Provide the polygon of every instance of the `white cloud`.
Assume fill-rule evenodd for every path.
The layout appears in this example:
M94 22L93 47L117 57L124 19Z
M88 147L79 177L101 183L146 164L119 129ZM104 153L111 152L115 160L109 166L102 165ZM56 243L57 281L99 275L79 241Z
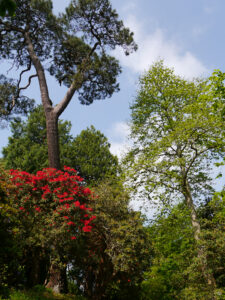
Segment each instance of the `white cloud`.
M151 34L145 32L144 25L137 21L135 17L130 15L125 23L134 33L134 37L139 47L138 51L129 56L124 56L123 52L117 48L114 54L121 62L125 66L129 68L134 72L139 73L149 69L151 64L159 59L163 59L165 63L168 67L172 67L178 75L184 76L188 78L196 77L202 75L207 72L207 68L189 51L185 51L174 42L176 41L168 39L162 29L158 28Z
M127 152L129 145L128 139L129 133L130 133L128 124L124 122L116 122L118 123L114 123L108 132L109 142L110 140L111 147L110 149L113 154L118 156L120 158Z
M129 125L125 122L118 122L114 124L112 130L111 135L115 137L117 139L122 139L122 140L126 139L130 132Z
M123 157L127 150L125 149L127 149L127 145L124 141L124 144L123 142L119 143L115 142L111 142L111 146L110 149L111 153L115 155L120 159Z

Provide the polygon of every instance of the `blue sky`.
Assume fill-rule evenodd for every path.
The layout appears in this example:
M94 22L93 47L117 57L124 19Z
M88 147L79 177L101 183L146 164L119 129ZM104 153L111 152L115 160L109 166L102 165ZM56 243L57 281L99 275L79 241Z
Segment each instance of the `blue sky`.
M208 76L216 67L225 71L225 38L224 34L225 22L224 16L225 6L225 1L221 0L191 0L187 1L181 0L113 0L112 4L126 24L135 33L134 37L139 46L139 50L134 54L127 57L117 48L113 53L120 61L123 68L123 72L119 79L121 91L115 94L109 99L94 102L91 106L79 105L76 95L66 110L60 118L72 121L72 132L74 136L80 133L80 131L93 124L98 129L102 131L108 138L111 144L111 149L113 153L120 154L126 143L126 138L128 131L127 123L130 114L129 105L135 97L139 75L158 59L164 59L166 65L174 68L176 73L185 77L190 78L198 76ZM48 77L50 95L54 103L57 104L63 96L66 91L65 87L59 87L55 80ZM38 89L37 80L27 91L27 95L40 102L40 94ZM68 0L53 0L54 10L57 13L63 10L69 2ZM1 130L0 150L6 145L8 137L10 133L9 129ZM1 72L5 72L8 66L1 62ZM10 72L9 76L16 77L16 73Z

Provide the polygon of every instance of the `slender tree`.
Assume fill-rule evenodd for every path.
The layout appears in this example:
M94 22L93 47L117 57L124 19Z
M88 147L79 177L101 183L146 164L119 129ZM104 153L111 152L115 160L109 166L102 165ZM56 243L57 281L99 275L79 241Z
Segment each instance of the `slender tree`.
M196 211L196 205L205 195L209 196L213 191L211 184L210 167L215 160L224 156L225 152L224 134L225 130L224 124L220 116L223 104L215 95L207 81L187 81L175 75L173 71L163 66L161 61L154 64L146 74L140 79L140 88L136 99L132 106L131 135L134 141L133 147L126 159L131 181L136 188L143 187L138 191L152 200L166 205L167 201L178 200L184 201L189 209L195 240L198 246L198 256L203 275L209 287L212 291L211 298L215 287L216 283L207 262L207 257L204 252L204 248L200 246L201 240L201 226Z
M88 105L97 99L103 99L110 96L119 89L116 79L121 70L117 60L106 53L107 49L114 49L118 46L123 48L127 55L138 48L133 40L133 34L123 24L119 19L116 11L112 9L109 0L73 0L65 12L58 17L52 14L52 0L16 0L17 7L15 16L11 17L0 18L0 58L12 60L15 66L23 68L19 75L18 86L18 92L29 86L34 77L38 78L42 102L45 114L47 127L48 158L50 167L60 168L60 162L58 136L58 118L67 107L76 92L81 103ZM58 104L54 105L49 94L49 88L46 77L46 72L55 77L59 84L63 83L68 89L65 95ZM33 68L36 74L29 76L27 86L21 87L21 82L25 72L30 72Z

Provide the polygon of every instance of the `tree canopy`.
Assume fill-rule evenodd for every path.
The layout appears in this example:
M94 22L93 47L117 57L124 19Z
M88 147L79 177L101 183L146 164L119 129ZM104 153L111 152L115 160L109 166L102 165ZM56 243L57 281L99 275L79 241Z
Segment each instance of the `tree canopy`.
M134 145L126 159L128 171L131 178L131 182L136 190L140 187L139 192L150 200L165 206L178 201L184 201L189 209L196 244L201 240L201 226L196 211L197 204L205 197L212 195L212 178L210 172L210 168L216 160L223 159L225 152L225 145L224 141L225 125L221 117L223 102L221 98L216 98L214 92L208 82L203 80L187 81L175 75L173 70L164 67L163 62L159 60L150 69L140 80L140 88L137 96L132 106L131 135L134 140ZM216 283L209 268L204 249L199 246L198 251L199 262L202 273L209 287L209 293L213 299Z
M110 145L107 139L100 131L95 129L93 125L91 127L81 131L81 133L77 136L75 138L72 143L72 149L71 158L73 166L85 180L88 184L97 185L99 181L105 180L109 177L113 176L116 177L119 170L118 158L110 153Z
M27 87L31 84L32 78L38 77L42 103L44 108L47 127L47 140L49 165L60 169L60 164L57 121L59 117L68 105L76 92L81 103L86 105L90 104L95 100L103 99L110 96L119 89L117 78L121 71L118 61L113 57L107 54L107 50L123 47L126 55L136 50L137 46L133 40L133 33L125 27L108 0L73 0L64 13L57 17L52 13L52 2L48 0L16 0L17 8L14 17L7 16L0 20L0 58L12 60L14 65L23 69L20 73L18 83L18 90L22 90L21 81L25 73L35 69L35 74L29 76ZM60 85L62 83L69 88L62 100L57 104L50 98L49 89L46 78L46 71L57 79Z
M77 170L80 176L82 176L87 184L96 185L101 181L106 179L108 177L112 177L116 178L119 174L119 165L117 157L110 152L110 145L104 134L94 128L94 126L81 131L81 133L74 138L70 133L71 127L71 122L59 120L59 132L60 154L62 164L70 166ZM20 169L29 172L34 173L43 168L48 166L47 140L46 125L43 108L42 106L38 106L29 114L27 120L21 120L20 118L16 118L10 123L12 135L8 141L8 145L3 148L3 159L6 169Z
M150 69L140 80L140 86L137 97L131 107L132 112L131 117L131 137L134 143L132 149L127 157L127 166L130 167L130 174L133 181L137 186L145 183L145 188L142 192L153 201L159 199L162 194L165 201L168 194L172 200L174 197L183 199L184 193L183 186L184 180L188 179L195 200L200 200L203 195L208 196L213 192L211 189L211 182L210 169L213 165L214 161L222 158L225 152L224 135L224 124L220 114L223 108L223 101L213 96L215 95L212 91L206 80L187 81L174 74L174 71L164 66L162 60L153 65Z

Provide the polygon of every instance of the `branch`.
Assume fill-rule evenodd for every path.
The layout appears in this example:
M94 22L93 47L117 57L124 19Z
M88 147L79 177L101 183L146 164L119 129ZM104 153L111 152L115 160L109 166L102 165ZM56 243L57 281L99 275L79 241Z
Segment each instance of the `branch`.
M19 86L21 82L23 73L30 71L31 67L31 60L30 58L29 63L27 69L23 70L20 74L18 83L17 86L19 90Z
M198 149L191 144L191 149L195 151L195 154L190 163L185 172L185 176L187 176L188 172L192 166L197 157L198 157L202 154L210 150L216 148L212 146L210 147L208 147L202 150L203 151L198 151Z
M28 49L27 49L31 60L36 70L37 75L38 77L41 95L42 102L45 110L48 109L52 109L52 103L49 96L48 88L47 84L44 70L42 65L38 57L35 52L30 36L29 32L25 32L25 34L24 35L27 46Z
M99 41L98 43L97 41L88 54L83 60L81 64L80 70L75 74L76 78L73 81L66 94L62 100L61 99L60 103L55 106L54 111L58 117L59 117L68 105L70 102L74 94L81 86L84 80L83 75L84 77L84 72L85 72L87 68L87 64L90 58L96 49L98 45L100 45Z
M0 19L0 24L4 26L4 30L9 32L10 31L14 31L19 32L25 34L25 30L22 29L18 27L11 25L10 23L4 22Z
M22 90L26 89L30 86L31 82L31 79L35 77L39 77L38 76L37 72L36 74L30 76L28 80L28 84L24 87L19 88L19 92Z
M161 176L167 176L172 183L173 184L175 183L171 180L175 177L171 176L168 176L167 170L169 170L169 166L166 171L164 171L160 172L159 170L155 170L151 168L147 168L148 172L154 173L154 174L158 175L158 179L157 177L155 181L153 178L148 178L147 180L152 183L158 186L158 187L163 186L173 191L177 191L180 192L180 190L179 188L175 186L171 186L171 185L166 183L165 180L162 179ZM142 175L146 176L145 172L144 170ZM172 172L171 170L170 172Z
M36 74L30 76L28 80L28 84L24 87L20 87L20 85L22 78L23 73L28 72L31 68L31 59L28 65L27 69L23 70L20 74L18 83L17 84L17 92L15 96L14 95L12 101L13 99L11 110L12 110L16 103L16 101L19 97L20 93L20 91L26 89L30 86L32 78L39 76Z

